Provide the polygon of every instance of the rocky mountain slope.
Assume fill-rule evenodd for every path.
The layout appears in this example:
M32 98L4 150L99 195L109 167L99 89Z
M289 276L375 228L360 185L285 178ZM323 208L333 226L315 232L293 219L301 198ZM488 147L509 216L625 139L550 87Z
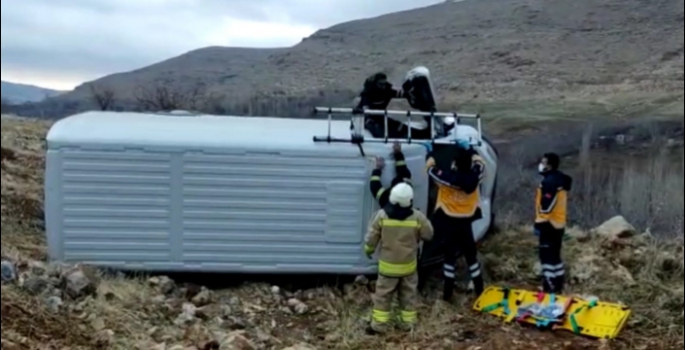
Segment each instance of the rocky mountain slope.
M12 83L3 81L1 83L1 95L2 99L10 103L40 102L48 98L62 94L64 92L29 85Z
M332 101L349 103L366 76L379 70L387 71L397 83L406 71L416 65L426 65L431 69L439 97L444 106L465 102L477 94L482 102L532 101L585 99L600 102L617 94L627 96L636 91L648 93L666 103L683 97L683 3L679 0L476 0L448 3L341 24L319 31L292 48L267 50L216 47L198 50L140 70L106 77L94 83L116 90L121 100L133 100L137 87L161 84L187 89L199 86L220 100L224 107L242 103L259 96L282 99L291 104L303 104L303 99L326 96ZM85 101L90 91L86 85L52 101L75 108L77 103Z

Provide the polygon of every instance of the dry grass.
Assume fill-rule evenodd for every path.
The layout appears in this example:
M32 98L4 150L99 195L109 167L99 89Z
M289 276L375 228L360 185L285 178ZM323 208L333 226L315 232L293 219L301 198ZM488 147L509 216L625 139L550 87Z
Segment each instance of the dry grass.
M42 122L7 119L3 118L1 126L1 137L2 161L1 165L2 179L1 190L2 206L2 254L16 255L15 249L26 253L35 258L44 258L45 247L42 238L38 235L42 230L43 211L42 211L44 158L43 153L43 140L50 124Z
M91 332L85 329L83 321L71 315L54 315L48 312L44 308L42 300L28 295L18 288L2 286L2 339L12 341L18 344L22 344L42 349L58 348L67 344L74 349L92 349L93 342Z
M635 311L630 324L618 341L604 344L563 333L540 332L516 326L505 325L493 317L475 314L470 310L473 299L461 293L453 305L441 303L433 292L421 301L421 324L413 334L394 332L382 337L367 336L364 331L364 319L368 317L371 306L370 294L366 286L346 284L342 292L328 285L292 292L310 308L306 315L294 315L286 310L284 298L273 293L269 283L245 282L236 287L217 289L214 293L214 305L230 315L221 322L212 317L191 327L178 327L174 323L185 299L180 297L159 301L159 292L143 278L104 275L96 296L69 303L59 315L49 313L44 298L30 296L17 286L2 286L2 339L21 344L27 349L67 348L82 349L146 350L159 343L202 347L243 324L248 337L257 343L260 349L281 349L300 342L307 342L321 349L367 350L372 349L465 349L519 350L542 349L633 349L681 349L683 345L683 306L684 262L682 237L657 239L646 235L627 240L606 240L597 236L586 241L582 229L569 230L575 238L566 243L564 254L570 270L569 292L582 295L598 295L604 300L625 303ZM45 248L39 219L33 205L23 205L22 198L40 202L42 161L40 141L48 125L30 122L2 120L2 146L4 154L14 153L21 156L3 158L2 177L2 255L17 262L45 258ZM610 188L596 187L598 196L616 193L604 202L583 202L587 209L614 203L622 204L621 210L627 213L637 212L643 208L630 203L648 197L649 208L658 219L643 222L655 224L666 221L679 207L665 211L658 203L677 204L676 191L682 192L682 162L679 184L671 174L670 161L653 158L652 173L639 177L645 167L639 164L610 171L605 167L599 167L601 156L586 157L591 180L600 176L621 186ZM531 288L537 285L535 241L530 228L513 225L486 242L481 251L490 283L517 287ZM661 191L665 194L658 200L649 198L649 191ZM655 183L649 187L648 179L663 179ZM665 184L674 180L675 192ZM597 174L597 169L606 169L608 173ZM578 192L584 192L581 179Z

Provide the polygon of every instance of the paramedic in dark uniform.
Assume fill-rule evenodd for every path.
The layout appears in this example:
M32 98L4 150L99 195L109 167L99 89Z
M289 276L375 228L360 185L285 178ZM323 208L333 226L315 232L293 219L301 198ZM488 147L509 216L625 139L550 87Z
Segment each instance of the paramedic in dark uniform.
M474 286L474 290L477 295L482 294L484 287L481 265L478 260L476 243L473 234L472 223L482 218L479 188L485 173L485 165L483 160L467 142L460 142L457 147L457 153L449 170L437 168L434 158L430 155L427 164L429 177L438 185L438 194L435 211L432 220L436 233L440 232L439 237L443 237L445 250L443 271L444 275L444 287L443 300L450 301L454 292L456 256L457 248L463 254L469 267L470 276Z
M363 90L360 95L360 99L359 103L353 110L353 114L362 114L364 109L381 110L386 110L388 106L393 99L406 97L403 91L394 89L391 83L389 83L385 73L379 72L366 79ZM384 116L367 116L365 119L365 127L374 137L379 138L384 135Z
M544 155L539 165L538 171L543 177L536 194L536 210L535 231L539 238L539 255L543 272L543 292L548 293L562 293L565 281L565 267L561 258L562 243L567 222L568 193L571 189L572 178L558 170L560 165L560 157L552 152Z
M405 158L402 152L401 144L397 143L393 143L393 155L395 162L395 176L389 189L384 188L381 181L382 172L385 166L383 158L376 158L376 168L372 173L370 180L370 189L372 194L379 204L382 209L388 204L390 194L390 190L398 184L403 183L411 184L411 173L407 166Z

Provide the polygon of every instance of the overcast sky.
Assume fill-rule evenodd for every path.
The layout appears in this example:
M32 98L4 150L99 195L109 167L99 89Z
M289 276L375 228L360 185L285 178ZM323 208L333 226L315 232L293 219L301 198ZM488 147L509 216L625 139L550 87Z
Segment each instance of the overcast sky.
M206 46L273 47L292 46L317 30L342 22L444 2L444 0L1 0L1 80L31 84L58 89L71 89L80 83L113 73L132 70Z

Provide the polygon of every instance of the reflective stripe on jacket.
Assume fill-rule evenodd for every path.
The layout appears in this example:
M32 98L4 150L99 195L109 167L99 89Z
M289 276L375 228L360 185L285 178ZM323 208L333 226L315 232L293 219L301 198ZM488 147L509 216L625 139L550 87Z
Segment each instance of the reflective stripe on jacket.
M456 218L473 218L478 215L480 204L480 197L479 186L484 176L484 163L482 158L474 154L473 159L472 168L468 171L459 171L453 170L443 171L434 167L430 167L428 171L430 178L438 185L438 194L435 208L436 211L441 209L446 215Z
M541 183L536 192L536 224L548 223L557 229L564 229L567 224L568 198L568 193L571 189L572 181L571 177L558 171L554 171L549 173L544 174L545 178Z
M388 277L406 277L417 271L417 257L420 240L430 241L433 236L433 228L429 220L419 210L401 208L389 206L378 212L370 224L365 241L365 252L370 255L378 249L379 255L379 273Z

